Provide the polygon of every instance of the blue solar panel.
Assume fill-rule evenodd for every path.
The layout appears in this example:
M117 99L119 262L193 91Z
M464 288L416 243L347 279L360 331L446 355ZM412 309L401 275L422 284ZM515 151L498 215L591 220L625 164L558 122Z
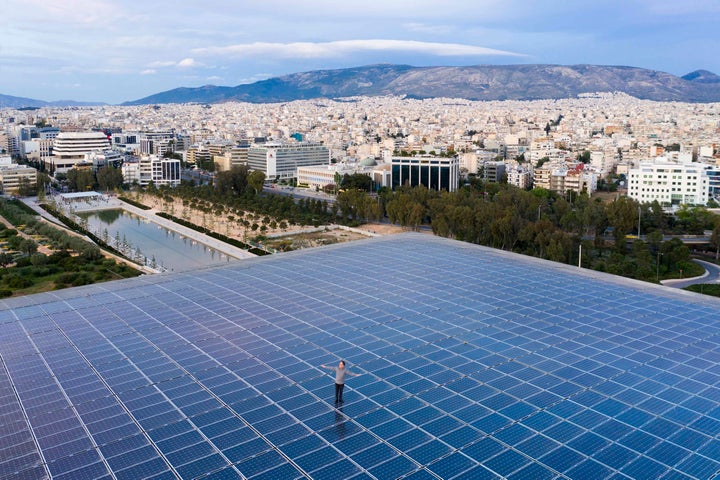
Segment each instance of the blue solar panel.
M398 478L597 478L624 477L707 478L720 472L720 325L716 300L425 235L410 234L275 256L189 273L147 277L3 301L0 318L0 475L4 478L132 478ZM333 363L344 357L361 377L349 377L343 406L334 408L332 376L318 365Z

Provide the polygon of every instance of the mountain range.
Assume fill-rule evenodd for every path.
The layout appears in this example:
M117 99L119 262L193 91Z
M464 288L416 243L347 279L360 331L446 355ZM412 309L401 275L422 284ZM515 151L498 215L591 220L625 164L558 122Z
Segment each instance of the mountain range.
M6 107L9 108L32 108L53 107L76 106L104 105L102 102L81 102L70 100L63 100L50 102L41 100L27 98L0 94L0 108Z
M720 102L720 76L706 70L697 70L681 77L660 71L624 66L577 65L544 65L540 64L419 67L404 65L381 64L341 69L311 71L292 74L232 87L210 85L194 88L177 88L121 104L134 105L180 103L217 103L231 101L259 103L283 102L303 99L393 95L420 99L441 97L474 100L529 100L574 98L581 94L601 92L621 92L637 98L658 101L699 102ZM82 106L94 103L66 101L52 102L0 95L0 107Z
M341 69L297 73L233 87L208 85L197 88L178 88L126 103L132 105L193 102L210 103L237 101L261 103L290 101L304 99L394 95L420 99L442 97L476 100L527 100L573 98L584 93L607 92L622 92L637 98L658 101L703 102L720 102L720 76L704 70L698 70L681 77L654 70L622 66L576 65L486 65L451 67L420 67L384 64Z

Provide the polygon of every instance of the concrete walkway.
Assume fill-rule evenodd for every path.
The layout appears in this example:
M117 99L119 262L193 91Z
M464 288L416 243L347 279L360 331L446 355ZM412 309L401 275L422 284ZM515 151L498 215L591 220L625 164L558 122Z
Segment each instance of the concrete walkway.
M114 208L121 208L125 210L159 225L165 228L176 232L186 237L208 246L228 256L238 259L244 259L257 256L245 250L226 243L197 231L174 222L168 219L158 216L154 210L144 210L134 206L118 200L121 205Z

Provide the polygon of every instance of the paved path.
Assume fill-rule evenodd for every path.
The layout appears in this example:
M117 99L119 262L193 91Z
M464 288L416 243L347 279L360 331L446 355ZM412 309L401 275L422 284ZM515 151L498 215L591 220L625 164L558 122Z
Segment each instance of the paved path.
M198 242L203 244L231 257L238 259L245 259L257 256L245 250L226 243L197 231L156 215L155 210L144 210L124 202L119 202L123 205L114 208L122 208L136 215L147 219L150 221Z
M660 281L663 285L675 288L684 288L691 285L698 284L705 284L720 283L720 266L705 261L694 259L693 261L705 268L705 273L702 275L697 277L681 279L671 279Z

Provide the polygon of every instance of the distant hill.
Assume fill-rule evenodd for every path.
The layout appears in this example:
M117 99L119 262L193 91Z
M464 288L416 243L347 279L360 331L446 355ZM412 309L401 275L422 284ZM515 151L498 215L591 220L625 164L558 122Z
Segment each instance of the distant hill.
M81 106L104 105L100 102L79 102L71 100L63 100L50 102L41 100L6 95L0 94L0 108L38 108L56 106L54 107L71 106Z
M405 65L371 65L352 68L297 73L233 87L207 85L199 88L178 88L126 103L124 105L195 102L200 103L215 103L227 101L263 102L281 102L301 99L396 95L422 99L439 97L462 98L472 100L527 100L573 98L584 93L607 92L623 92L636 98L660 101L703 102L720 102L720 77L710 72L699 70L682 77L654 70L622 66L574 65L483 65L459 67L416 67Z
M697 70L680 77L686 80L699 83L711 83L715 84L720 83L720 76L706 70Z

